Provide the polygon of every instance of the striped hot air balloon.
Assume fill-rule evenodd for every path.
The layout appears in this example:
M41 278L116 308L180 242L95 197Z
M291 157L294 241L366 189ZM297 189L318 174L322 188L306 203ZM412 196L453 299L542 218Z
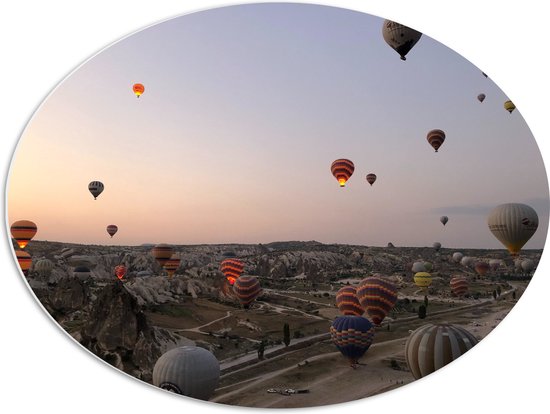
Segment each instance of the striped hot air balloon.
M507 248L511 255L515 256L533 235L536 231L538 227L538 216L535 210L531 207L527 205L519 203L502 204L496 207L489 213L488 220L488 227L492 234Z
M53 262L48 259L45 258L38 260L35 265L34 268L40 275L45 276L49 276L53 270L54 266Z
M174 252L173 247L167 244L162 243L157 245L151 251L153 256L157 261L160 265L161 267L164 266L167 261L171 258Z
M376 180L377 178L376 174L372 173L368 173L366 177L367 182L372 186Z
M167 272L169 277L171 278L177 270L179 267L181 262L181 258L177 255L172 255L172 257L168 260L166 262L163 267Z
M356 292L356 288L352 286L345 286L338 291L336 295L336 304L339 310L343 315L347 315L360 316L364 313L364 309L361 306L357 297Z
M393 307L397 301L397 287L389 281L380 277L367 277L361 281L357 288L357 296L360 303L375 325L379 325Z
M468 291L469 284L467 279L463 276L455 276L451 278L450 282L450 286L451 290L455 295L460 297L461 296L465 295Z
M137 84L134 84L132 89L137 98L138 98L143 94L145 89L143 84L139 83L135 83Z
M331 339L341 353L350 360L351 367L354 367L369 348L372 343L374 338L375 328L369 320L363 317L347 315L338 317L334 320L330 328Z
M415 379L419 379L436 371L451 362L455 360L476 345L478 341L470 332L461 327L448 324L427 324L415 330L409 337L406 342L405 349L405 356L407 364L411 372Z
M78 279L81 280L86 280L91 277L91 271L87 266L81 265L82 266L78 266L73 269L73 276Z
M221 262L220 269L230 284L230 286L234 284L236 279L241 275L244 270L244 265L242 261L238 259L234 258L229 258Z
M32 260L31 255L27 252L21 250L17 250L16 253L17 260L20 267L24 275L27 276L32 264Z
M120 265L115 266L114 270L115 274L119 280L122 280L124 277L127 271L127 269L124 265L120 264Z
M253 276L239 276L235 281L233 285L233 290L238 299L245 309L249 308L251 303L258 297L262 290L259 282L257 278Z
M480 262L476 262L474 266L474 269L478 275L483 276L490 270L490 266L487 262L479 261Z
M414 275L414 282L418 287L425 288L431 285L432 281L432 277L430 273L424 272L419 272Z
M13 223L10 228L11 234L16 241L18 245L21 249L24 249L37 232L37 227L35 223L31 221L27 220L20 220Z
M106 229L108 233L111 237L111 238L117 233L118 229L119 228L115 225L111 224L112 225L108 225Z
M332 163L331 167L331 171L333 175L337 180L340 186L344 188L346 183L352 175L354 171L354 166L353 162L347 159L337 159Z
M104 186L102 182L98 181L93 181L89 183L88 188L90 192L93 196L94 200L103 192L104 188Z
M435 152L438 152L438 150L441 146L445 140L445 132L439 129L435 129L430 131L427 135L427 139L430 145L434 148Z

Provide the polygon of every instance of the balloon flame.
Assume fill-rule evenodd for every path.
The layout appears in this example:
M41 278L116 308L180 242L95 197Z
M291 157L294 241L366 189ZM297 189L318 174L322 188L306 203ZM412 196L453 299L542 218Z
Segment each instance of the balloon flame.
M345 187L346 181L346 179L342 178L338 179L338 180L340 187Z

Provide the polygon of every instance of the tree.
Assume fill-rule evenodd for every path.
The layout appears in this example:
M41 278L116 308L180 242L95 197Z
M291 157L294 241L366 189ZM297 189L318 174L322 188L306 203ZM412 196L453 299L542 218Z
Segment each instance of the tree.
M290 329L288 323L285 323L284 326L283 330L284 338L283 336L283 341L285 344L285 346L289 346L290 342Z
M497 293L499 297L501 294L501 287L499 286L497 286Z
M424 297L424 305L427 309L428 305L428 298L426 294Z
M262 340L259 345L258 348L258 352L257 350L258 355L258 359L261 360L262 360L264 356L265 346L265 340Z
M497 291L495 290L493 290L493 297L496 301L497 297Z
M514 291L513 290L512 295L513 299L516 299L516 292Z
M420 305L418 309L418 316L420 319L424 319L426 316L426 306L424 305Z

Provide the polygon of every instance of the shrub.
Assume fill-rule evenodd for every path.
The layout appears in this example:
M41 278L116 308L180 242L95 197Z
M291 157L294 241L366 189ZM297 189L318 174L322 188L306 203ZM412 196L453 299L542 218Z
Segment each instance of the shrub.
M424 319L426 316L426 306L424 305L420 305L418 309L418 316L420 319Z

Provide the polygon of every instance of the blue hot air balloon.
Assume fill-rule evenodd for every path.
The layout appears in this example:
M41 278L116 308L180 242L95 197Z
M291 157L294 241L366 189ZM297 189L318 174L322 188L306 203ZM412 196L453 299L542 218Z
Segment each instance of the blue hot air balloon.
M359 316L346 315L337 317L330 328L331 338L333 342L341 353L350 360L351 367L356 368L359 359L363 356L373 342L375 328L373 324L366 318Z

